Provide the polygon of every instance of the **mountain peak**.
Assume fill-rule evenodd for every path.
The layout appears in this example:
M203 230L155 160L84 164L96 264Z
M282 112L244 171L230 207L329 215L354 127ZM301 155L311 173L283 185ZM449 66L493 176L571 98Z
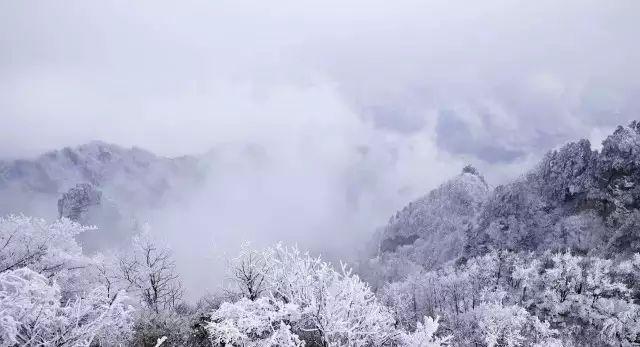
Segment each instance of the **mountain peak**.
M462 169L462 173L467 173L472 174L478 176L479 176L479 171L473 166L469 164Z
M423 254L430 254L429 264L421 264L427 266L440 264L453 259L462 254L466 230L471 226L490 190L484 179L472 165L466 165L462 173L447 181L421 198L411 202L392 217L383 232L379 249L384 256L396 256L409 259L423 259Z

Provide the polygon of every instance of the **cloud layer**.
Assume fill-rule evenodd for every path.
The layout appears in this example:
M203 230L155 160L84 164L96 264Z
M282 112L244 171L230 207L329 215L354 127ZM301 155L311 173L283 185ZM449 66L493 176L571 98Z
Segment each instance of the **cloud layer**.
M597 142L614 126L640 116L640 48L638 44L640 1L484 1L480 2L400 0L296 2L286 1L123 1L93 2L79 1L3 1L0 5L0 157L28 157L50 149L97 139L127 146L136 145L164 155L202 153L210 149L251 146L268 158L267 164L225 161L207 192L216 192L214 201L207 195L199 206L216 206L221 229L234 227L233 234L290 236L300 229L313 238L328 230L368 230L384 221L392 211L458 172L465 163L474 163L494 185L517 175L537 160L543 152L573 138L586 137ZM253 219L240 222L244 210L252 211Z
M551 145L597 126L607 127L637 115L639 49L635 43L640 25L634 17L640 6L636 1L619 1L607 4L597 1L541 1L531 4L496 1L476 3L401 0L391 3L385 1L319 2L315 3L240 1L135 2L4 2L1 9L0 105L3 121L2 156L33 154L49 148L98 138L118 143L139 145L168 154L203 151L220 141L281 137L280 131L296 131L295 126L350 116L362 127L372 125L393 133L433 135L433 129L450 132L451 120L442 114L451 114L472 132L467 143L439 142L443 151L487 157L482 153L467 153L470 147L496 152L487 159L512 161L533 147Z

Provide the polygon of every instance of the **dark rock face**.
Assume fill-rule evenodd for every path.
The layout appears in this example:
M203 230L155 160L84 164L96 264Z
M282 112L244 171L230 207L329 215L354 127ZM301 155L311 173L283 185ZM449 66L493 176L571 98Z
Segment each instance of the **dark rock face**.
M83 183L77 185L62 196L58 201L58 210L60 218L65 217L78 222L83 222L86 214L91 207L98 206L101 204L102 197L102 193L90 184Z
M380 242L380 252L388 252L396 250L399 246L409 245L413 244L419 237L416 235L412 235L406 236L399 235L395 236L388 236Z
M470 165L467 165L463 168L462 173L467 173L472 174L478 176L480 175L479 172L474 166Z

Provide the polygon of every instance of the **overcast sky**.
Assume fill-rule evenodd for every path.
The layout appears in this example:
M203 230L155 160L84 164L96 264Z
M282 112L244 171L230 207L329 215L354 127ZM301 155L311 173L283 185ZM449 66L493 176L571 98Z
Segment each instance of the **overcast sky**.
M640 116L640 1L520 1L242 1L11 1L0 1L0 158L30 157L51 149L98 140L129 146L135 145L169 156L204 152L222 145L251 143L260 147L277 159L318 174L317 166L355 172L354 180L367 181L358 175L386 175L398 186L429 188L458 172L465 163L476 164L494 185L523 172L547 150L572 139L589 138L596 144L617 125Z
M360 146L377 146L386 141L398 142L394 146L425 145L427 150L489 163L511 163L575 137L595 137L617 124L640 115L640 44L640 2L636 1L375 1L209 1L3 1L0 5L0 157L30 156L52 148L99 139L124 145L137 145L167 155L203 152L216 144L240 141L293 143L302 139L329 143L344 142Z

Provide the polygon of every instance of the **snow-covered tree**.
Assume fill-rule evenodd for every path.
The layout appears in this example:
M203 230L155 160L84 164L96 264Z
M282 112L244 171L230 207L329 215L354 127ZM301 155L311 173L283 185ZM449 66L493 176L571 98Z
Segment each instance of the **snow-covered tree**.
M453 332L453 344L463 346L494 345L530 346L537 345L583 345L587 344L619 346L636 343L640 337L640 306L637 302L638 294L636 282L640 273L640 255L619 263L614 261L591 256L581 256L566 252L537 254L539 253L494 251L482 256L476 257L432 271L425 271L409 276L403 281L386 286L378 292L384 303L390 306L398 322L411 330L412 324L404 322L416 314L443 317L439 328L444 332Z
M230 281L231 287L227 289L227 293L232 297L236 296L249 298L251 300L255 300L261 295L265 288L265 276L267 272L267 266L265 257L258 251L252 249L248 243L244 243L241 247L240 251L237 257L228 260L227 265L227 279Z
M438 329L439 324L438 322L439 318L434 319L425 315L424 322L417 322L417 326L414 332L409 334L405 333L402 334L402 342L405 346L426 347L435 347L448 346L452 336L436 337L435 334Z
M367 284L363 282L343 264L337 272L330 264L297 249L278 245L261 253L264 260L264 295L254 301L244 298L234 304L224 304L213 313L209 328L213 341L220 343L226 341L240 341L245 344L271 335L282 326L291 326L291 331L303 339L324 345L357 346L375 346L390 345L399 338L399 333L394 327L394 318L386 307L379 302ZM252 318L238 319L238 311Z
M391 283L380 289L377 293L380 301L389 308L394 317L396 327L407 330L411 330L415 329L418 323L418 316L420 309L424 304L423 299L418 297L418 289L413 275L405 281Z
M267 279L267 288L274 297L288 303L296 304L301 310L301 318L296 324L296 328L304 331L316 333L322 343L354 346L375 345L384 345L394 340L397 334L393 327L393 318L387 308L381 305L367 284L361 281L345 264L341 264L340 270L336 271L331 265L306 253L302 253L296 248L290 248L279 245L266 251L265 256L270 267Z
M87 346L98 343L109 345L125 341L131 330L132 320L132 308L125 304L126 297L123 292L110 300L99 287L84 297L77 297L63 302L60 286L54 281L52 285L47 278L27 268L4 271L0 276L0 346Z
M0 273L24 267L28 267L49 277L55 277L61 282L71 272L87 266L91 259L83 256L81 247L77 244L75 237L81 233L95 228L83 226L67 219L61 219L49 224L43 219L28 217L20 215L10 215L6 217L0 217Z
M151 237L147 229L140 234L134 237L131 251L126 255L120 258L120 275L126 286L127 291L135 293L144 305L155 313L174 308L182 300L183 289L176 270L175 262L168 247L159 246Z
M251 300L244 297L234 303L223 302L220 308L214 311L211 317L211 322L207 327L214 344L219 345L266 346L271 346L271 342L279 340L288 340L287 344L281 346L301 346L302 344L297 336L290 331L290 327L287 322L298 321L300 312L298 307L294 304L288 304L266 297L262 297Z
M504 346L512 347L517 346L548 346L561 345L561 342L554 337L558 333L550 328L548 323L542 322L536 317L531 315L523 308L517 305L511 305L507 306L497 303L487 303L479 306L475 311L474 315L478 327L477 334L487 347Z
M551 256L551 267L540 269L541 274L537 293L529 304L544 318L553 322L568 336L579 341L599 341L604 345L618 345L636 341L640 336L640 307L634 303L630 295L630 289L623 283L618 281L617 270L611 260L575 256L568 253L562 253Z

